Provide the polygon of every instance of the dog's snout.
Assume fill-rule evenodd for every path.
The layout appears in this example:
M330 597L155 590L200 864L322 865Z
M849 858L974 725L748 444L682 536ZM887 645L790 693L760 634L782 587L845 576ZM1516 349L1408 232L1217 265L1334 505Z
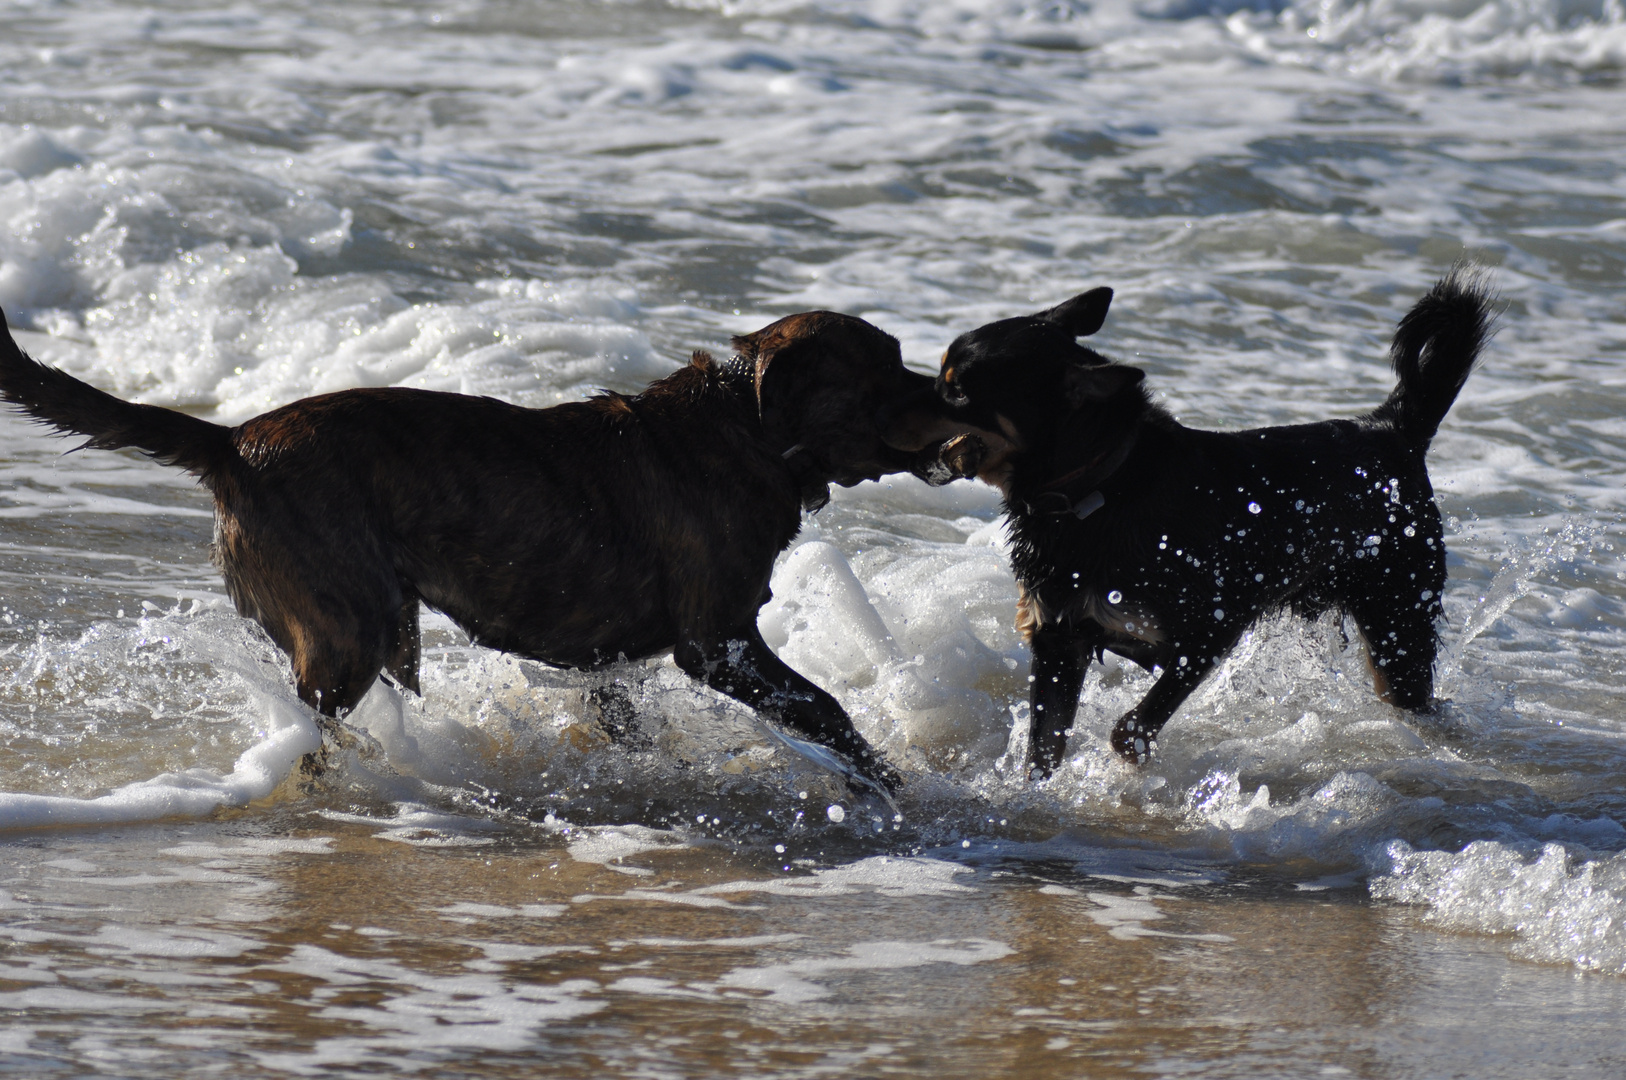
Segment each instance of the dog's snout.
M902 392L879 407L876 412L874 422L883 442L894 449L913 452L921 449L933 440L930 429L938 421L941 403L937 396L934 381L931 377L907 371Z

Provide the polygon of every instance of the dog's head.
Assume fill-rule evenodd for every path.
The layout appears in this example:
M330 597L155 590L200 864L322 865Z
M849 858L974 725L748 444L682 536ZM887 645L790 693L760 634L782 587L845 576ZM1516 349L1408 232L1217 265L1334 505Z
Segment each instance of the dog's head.
M897 340L862 319L823 310L789 316L753 333L732 339L739 356L754 367L756 396L764 431L771 441L785 444L787 457L808 484L823 485L833 481L844 486L913 468L916 456L884 442L878 420L899 402L931 387L931 377L905 369Z
M962 476L976 476L1010 494L1019 464L1031 464L1032 480L1042 483L1047 475L1063 477L1114 451L1125 417L1137 418L1146 408L1141 369L1115 363L1076 341L1102 326L1113 294L1109 288L1097 288L1040 313L990 323L957 337L944 355L939 376L929 391L919 392L890 411L883 420L884 436L893 447L908 453L939 446L937 458L920 474L935 484Z

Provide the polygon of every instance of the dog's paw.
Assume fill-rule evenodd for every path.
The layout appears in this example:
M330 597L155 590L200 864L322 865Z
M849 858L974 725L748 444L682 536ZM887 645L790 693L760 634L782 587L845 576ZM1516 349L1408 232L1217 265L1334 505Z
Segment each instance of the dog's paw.
M332 764L330 757L330 744L325 740L321 747L302 756L292 771L290 778L298 792L304 796L312 796L320 793L324 785L324 779Z
M894 796L903 783L902 775L872 751L866 754L856 755L854 763L856 773L861 780L873 786L887 796Z
M1151 757L1155 747L1154 734L1145 728L1132 716L1121 719L1115 727L1110 738L1110 744L1113 750L1128 763L1139 766L1145 764Z

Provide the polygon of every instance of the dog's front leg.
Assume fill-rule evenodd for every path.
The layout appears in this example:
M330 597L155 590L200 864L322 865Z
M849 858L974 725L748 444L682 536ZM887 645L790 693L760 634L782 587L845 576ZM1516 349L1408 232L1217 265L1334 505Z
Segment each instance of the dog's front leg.
M1030 737L1028 751L1029 779L1045 779L1059 765L1064 755L1094 642L1063 627L1052 624L1036 629L1031 638L1032 656L1030 694Z
M784 663L767 646L754 624L709 642L688 641L674 649L674 660L682 670L717 690L756 709L769 721L782 723L805 736L848 757L862 774L891 792L902 782L897 773L884 763L857 730L837 700Z
M1110 738L1111 747L1122 757L1132 764L1143 764L1149 759L1158 733L1189 695L1212 668L1221 649L1207 648L1183 650L1177 645L1173 651L1177 654L1176 662L1166 667L1152 688L1136 706L1118 720Z

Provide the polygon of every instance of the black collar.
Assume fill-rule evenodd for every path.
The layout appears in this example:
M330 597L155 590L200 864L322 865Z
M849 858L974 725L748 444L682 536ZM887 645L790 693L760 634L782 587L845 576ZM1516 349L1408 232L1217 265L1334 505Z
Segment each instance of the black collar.
M1080 520L1087 518L1105 505L1105 498L1099 489L1093 489L1076 501L1072 501L1070 497L1060 492L1042 492L1026 505L1029 513L1051 516L1065 516L1070 514Z
M1032 498L1023 500L1029 514L1062 517L1070 515L1080 520L1086 519L1105 505L1106 499L1102 489L1124 464L1138 441L1139 423L1117 445L1096 455L1077 467L1045 483Z

